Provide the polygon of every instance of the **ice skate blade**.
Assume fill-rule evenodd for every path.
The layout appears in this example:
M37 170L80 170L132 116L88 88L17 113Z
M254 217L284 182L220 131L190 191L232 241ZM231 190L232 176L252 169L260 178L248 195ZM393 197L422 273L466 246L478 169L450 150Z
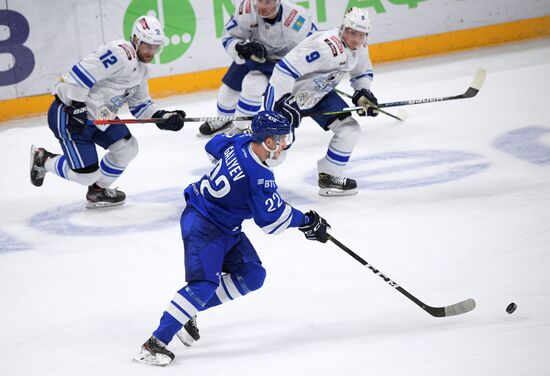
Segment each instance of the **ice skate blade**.
M133 359L133 361L136 362L152 366L159 366L163 367L171 363L173 361L168 356L161 354L157 354L157 356L154 356L147 351L143 351L137 355Z
M328 197L343 196L349 196L357 194L358 192L357 188L352 189L348 190L343 190L332 188L319 188L319 195L322 196Z
M191 347L195 341L195 339L189 335L185 329L179 330L176 334L179 340L187 347Z
M125 202L125 200L120 202L115 203L101 202L95 202L87 201L86 208L89 209L97 209L113 207L123 205Z

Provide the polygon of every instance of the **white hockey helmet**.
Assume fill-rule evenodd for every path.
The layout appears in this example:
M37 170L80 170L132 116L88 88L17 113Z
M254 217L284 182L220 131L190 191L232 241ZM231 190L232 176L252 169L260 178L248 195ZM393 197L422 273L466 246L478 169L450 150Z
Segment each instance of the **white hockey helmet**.
M349 28L366 34L368 35L372 29L372 24L366 9L362 9L357 7L353 7L348 10L344 16L343 22L341 26L341 34L345 28Z
M149 16L140 16L135 22L133 26L132 35L132 39L137 38L137 48L142 41L148 44L153 45L164 46L166 38L161 24L155 17Z

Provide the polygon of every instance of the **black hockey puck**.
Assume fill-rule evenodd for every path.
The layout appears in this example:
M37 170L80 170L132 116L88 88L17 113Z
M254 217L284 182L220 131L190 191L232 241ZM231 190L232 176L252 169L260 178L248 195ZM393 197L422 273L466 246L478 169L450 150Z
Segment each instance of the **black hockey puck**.
M506 308L506 312L509 314L511 314L516 310L517 306L514 302L510 303Z

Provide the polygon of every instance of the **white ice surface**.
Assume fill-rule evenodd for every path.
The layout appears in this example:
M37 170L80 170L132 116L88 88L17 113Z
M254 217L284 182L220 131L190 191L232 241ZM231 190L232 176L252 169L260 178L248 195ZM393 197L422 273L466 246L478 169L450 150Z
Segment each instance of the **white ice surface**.
M472 312L459 317L433 318L335 246L307 241L297 229L275 237L266 235L249 222L244 226L269 273L263 288L239 300L199 314L202 339L190 350L175 340L169 345L176 355L175 363L162 370L133 363L131 358L150 335L175 291L184 285L184 262L178 219L183 206L182 189L211 167L202 148L206 140L196 136L198 123L190 123L179 133L161 132L153 125L131 125L131 130L140 142L140 153L116 184L129 195L125 206L113 210L85 210L84 188L48 174L42 188L32 186L27 175L31 142L56 152L61 149L46 125L45 117L7 122L0 127L1 172L0 187L0 375L133 375L492 375L550 375L550 42L543 40L376 67L374 91L381 102L458 94L465 90L478 66L488 69L485 85L475 99L407 107L409 119L402 125L387 117L360 118L364 131L353 156L348 175L359 178L360 194L346 198L321 198L315 184L316 160L324 155L330 134L321 131L309 118L303 121L286 162L276 170L277 181L286 199L302 210L314 208L331 222L333 235L427 304L441 307L472 296L479 306ZM191 116L215 115L215 92L163 99L166 108L182 108ZM504 309L513 300L519 307L511 316Z

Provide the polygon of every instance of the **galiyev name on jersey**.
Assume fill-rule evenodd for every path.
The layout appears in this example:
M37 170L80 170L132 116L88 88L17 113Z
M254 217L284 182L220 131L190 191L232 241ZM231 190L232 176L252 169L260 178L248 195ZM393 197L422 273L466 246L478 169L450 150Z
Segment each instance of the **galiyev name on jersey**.
M280 233L289 227L296 227L304 223L304 214L284 201L277 191L277 187L272 170L261 161L251 148L252 140L251 136L243 134L235 136L217 135L206 144L205 149L216 165L210 173L205 175L198 181L189 185L184 192L187 204L192 206L197 210L207 219L223 231L229 234L240 232L243 219L253 218L256 224L269 234L276 234Z

